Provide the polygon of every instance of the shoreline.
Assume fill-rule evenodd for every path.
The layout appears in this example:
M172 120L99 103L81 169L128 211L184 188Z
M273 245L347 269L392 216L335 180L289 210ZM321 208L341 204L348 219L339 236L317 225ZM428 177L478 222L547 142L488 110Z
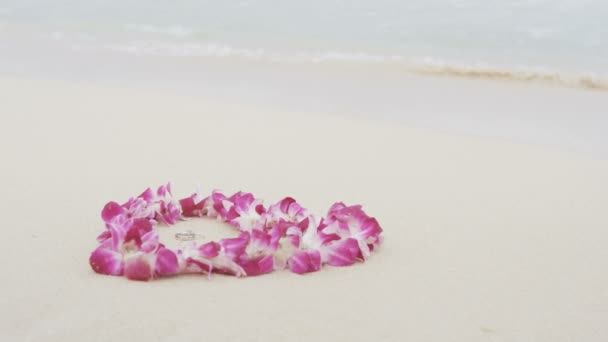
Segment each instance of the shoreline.
M193 96L221 103L236 103L244 107L250 106L291 113L295 107L300 111L402 124L413 127L470 136L543 146L608 160L608 120L603 109L608 107L608 99L602 91L594 91L537 83L523 83L489 79L472 79L413 74L406 71L396 72L390 68L363 68L359 65L315 64L297 66L289 63L273 63L182 58L177 65L174 58L149 56L143 57L106 54L76 60L65 64L64 55L50 55L35 68L29 68L26 60L23 65L14 64L10 70L0 67L0 77L54 81L142 89L163 93Z
M5 57L14 53L17 60L26 60L30 51L46 54L56 54L67 60L91 59L93 55L114 56L127 60L133 57L144 59L164 58L176 63L194 59L207 63L238 63L287 64L295 68L305 68L322 64L330 67L351 66L362 68L388 68L395 72L407 72L421 75L425 74L472 79L499 80L577 88L595 91L608 91L608 71L599 58L582 58L587 64L579 65L564 57L539 59L539 57L523 59L512 58L513 63L507 63L503 58L458 57L438 51L432 52L423 48L411 51L371 46L368 51L345 47L335 49L333 44L315 44L315 40L309 41L308 48L292 46L287 40L277 45L266 45L261 42L259 47L232 41L213 40L182 27L156 27L144 25L124 24L106 32L90 31L49 26L38 27L16 21L0 23L0 39L3 43Z

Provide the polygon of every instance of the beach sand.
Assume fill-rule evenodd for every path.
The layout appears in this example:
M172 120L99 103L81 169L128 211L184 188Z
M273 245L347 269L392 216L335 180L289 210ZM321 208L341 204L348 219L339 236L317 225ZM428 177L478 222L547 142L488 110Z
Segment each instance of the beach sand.
M338 113L312 112L296 107L287 112L135 87L3 77L0 81L0 105L3 193L1 201L4 214L0 335L3 341L405 341L608 341L608 161L559 149L449 133L370 118L349 118ZM345 268L324 267L321 272L300 276L285 271L259 277L242 278L190 275L144 283L94 274L87 261L103 228L99 211L108 200L120 200L171 180L177 197L190 194L198 181L205 190L249 191L269 202L291 195L320 215L336 200L360 205L384 227L385 245L366 262ZM515 97L525 85L504 84L505 92L493 92L481 83L470 82L506 114L524 100L542 109L547 98ZM571 106L553 106L571 111L589 95L585 91L548 88L542 92ZM455 112L480 111L479 103L467 98L446 104ZM201 219L183 225L200 229L231 229ZM414 111L439 105L419 102ZM419 90L432 98L433 86ZM438 85L448 80L432 79Z

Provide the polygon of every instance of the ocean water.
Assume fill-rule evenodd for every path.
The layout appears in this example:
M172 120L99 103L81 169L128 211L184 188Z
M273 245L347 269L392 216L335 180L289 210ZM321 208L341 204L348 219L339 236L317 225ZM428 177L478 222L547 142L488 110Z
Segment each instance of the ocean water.
M0 0L0 61L20 48L32 54L35 46L44 46L46 51L57 49L74 52L109 52L126 55L250 60L274 63L324 63L377 64L406 70L464 76L548 81L608 90L608 2L604 0L358 0L309 0L305 1L269 0L216 1L200 0L89 0Z

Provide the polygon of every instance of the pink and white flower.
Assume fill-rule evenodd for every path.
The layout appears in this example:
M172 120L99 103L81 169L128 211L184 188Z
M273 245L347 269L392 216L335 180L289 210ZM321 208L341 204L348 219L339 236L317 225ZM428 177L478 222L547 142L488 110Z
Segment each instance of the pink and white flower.
M290 197L287 197L273 205L269 206L268 210L264 214L266 221L267 226L271 227L278 223L282 221L291 222L299 222L305 219L309 216L308 210L303 207L294 199Z
M223 201L224 207L228 209L224 219L241 230L250 231L254 229L264 229L264 222L262 219L262 215L265 211L262 200L256 199L249 193L237 192L232 196Z
M328 233L338 234L341 238L352 238L356 241L362 256L365 260L370 256L370 252L381 243L381 236L382 230L376 219L368 216L362 209L360 205L351 206L347 206L340 202L333 204L329 210L326 222L327 228L324 230Z

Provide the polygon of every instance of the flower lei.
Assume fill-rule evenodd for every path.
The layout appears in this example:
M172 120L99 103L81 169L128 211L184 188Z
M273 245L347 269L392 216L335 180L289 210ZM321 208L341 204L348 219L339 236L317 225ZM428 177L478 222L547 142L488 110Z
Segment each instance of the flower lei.
M324 263L334 266L348 266L359 260L366 260L382 241L381 228L375 218L367 216L359 205L349 206L339 202L332 205L325 218L319 219L289 196L267 208L250 193L238 192L228 197L217 190L204 198L199 192L178 201L173 200L170 183L158 188L156 192L149 188L138 197L132 198L122 205L115 202L108 202L100 213L107 229L96 238L100 244L91 254L89 261L94 272L109 275L124 276L133 280L145 280L184 273L218 273L238 276L251 276L264 274L289 267L292 272L300 274L318 271ZM157 224L172 225L185 218L204 216L218 219L240 230L238 237L223 239L198 245L194 241L188 246L173 250L165 247L159 240L158 232L154 229Z

